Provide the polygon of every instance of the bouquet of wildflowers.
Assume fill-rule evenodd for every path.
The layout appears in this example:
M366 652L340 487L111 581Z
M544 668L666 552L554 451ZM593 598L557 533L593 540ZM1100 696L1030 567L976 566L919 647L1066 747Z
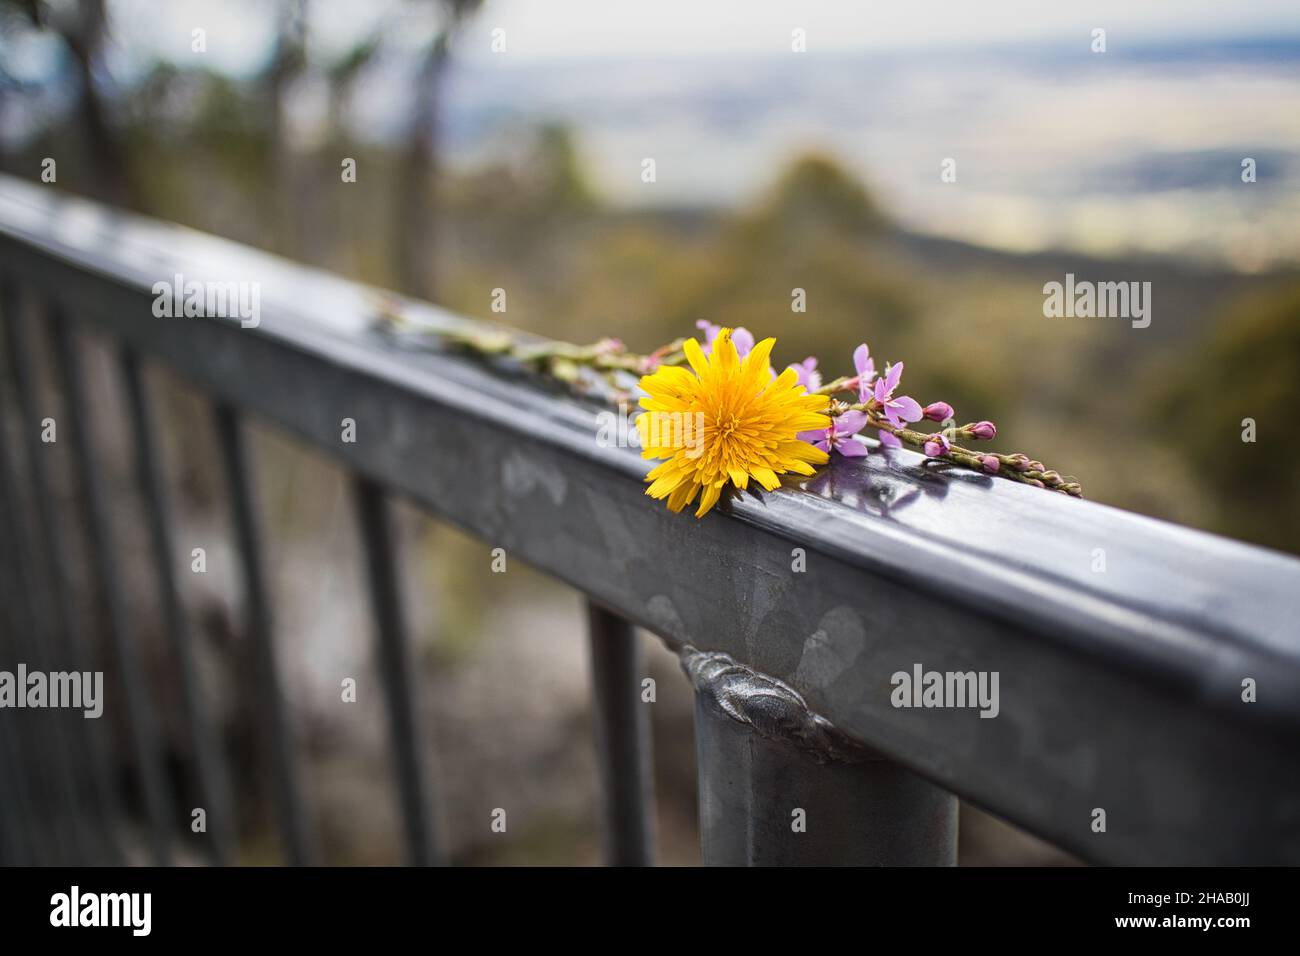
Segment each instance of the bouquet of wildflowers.
M753 484L771 492L780 486L782 475L810 476L834 455L853 458L870 454L860 434L873 429L882 448L912 447L932 459L1081 498L1081 485L1026 455L983 452L963 443L993 440L998 428L988 420L956 426L953 406L941 401L925 405L899 392L904 368L902 361L878 370L866 343L854 349L852 373L824 382L815 356L777 372L770 363L775 338L758 341L745 328L729 329L700 321L700 337L682 338L644 355L632 353L617 339L604 339L588 347L556 342L529 344L504 331L450 330L441 337L449 344L481 356L509 356L540 375L583 393L603 382L614 401L636 396L642 411L635 421L644 458L659 461L647 474L647 493L677 513L698 500L695 517L704 517L727 491L743 491ZM941 423L939 430L919 431L921 422Z

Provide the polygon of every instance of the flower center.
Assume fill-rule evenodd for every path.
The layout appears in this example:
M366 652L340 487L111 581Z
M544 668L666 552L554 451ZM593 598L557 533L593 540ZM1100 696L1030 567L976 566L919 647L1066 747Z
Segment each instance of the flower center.
M717 425L721 438L729 438L740 426L740 420L736 415L731 415L726 418L718 420Z

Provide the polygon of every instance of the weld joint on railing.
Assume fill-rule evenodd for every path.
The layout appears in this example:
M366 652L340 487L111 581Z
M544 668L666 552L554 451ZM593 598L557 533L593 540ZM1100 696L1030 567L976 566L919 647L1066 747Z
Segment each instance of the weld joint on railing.
M859 763L886 759L873 749L844 734L825 717L811 709L801 694L783 681L753 669L722 652L706 652L686 644L679 652L679 659L696 692L723 713L767 739L785 742L820 763Z

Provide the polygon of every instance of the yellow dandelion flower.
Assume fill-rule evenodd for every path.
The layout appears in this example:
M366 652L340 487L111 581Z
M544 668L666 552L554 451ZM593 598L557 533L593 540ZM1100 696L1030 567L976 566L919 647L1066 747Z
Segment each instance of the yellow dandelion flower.
M769 356L776 339L768 338L757 344L742 362L731 338L731 329L723 329L717 336L707 357L696 339L687 340L683 349L691 367L664 366L639 381L647 396L639 401L645 412L636 419L644 459L668 459L647 473L647 494L656 499L667 498L668 508L677 513L700 496L696 517L701 517L717 503L727 483L744 490L752 479L769 492L779 487L781 473L809 475L828 460L827 453L796 437L799 432L828 428L829 396L808 394L791 368L771 378Z

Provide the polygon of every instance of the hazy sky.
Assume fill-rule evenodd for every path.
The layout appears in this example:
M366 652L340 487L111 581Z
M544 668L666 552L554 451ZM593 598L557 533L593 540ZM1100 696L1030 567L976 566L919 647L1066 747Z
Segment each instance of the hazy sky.
M510 54L528 58L605 55L706 54L789 50L791 29L802 26L807 32L809 50L841 51L929 45L993 44L1028 39L1086 38L1094 27L1106 28L1110 44L1156 41L1164 37L1262 35L1300 32L1300 2L1293 0L1093 0L1081 2L1066 0L898 0L879 2L856 0L635 0L488 0L463 48L466 56L485 49L492 27L505 28Z
M734 203L753 199L795 154L827 151L880 195L892 214L913 229L1017 249L1063 246L1101 252L1134 249L1221 257L1252 269L1277 257L1300 262L1294 223L1300 213L1300 127L1293 122L1300 91L1300 64L1248 51L1220 60L1126 57L1125 51L1168 43L1300 37L1299 0L543 0L488 0L456 42L445 117L448 159L473 165L535 122L560 120L574 129L583 163L601 195L617 203ZM156 57L246 76L264 67L276 36L270 0L109 0L117 55L112 72L121 82ZM353 123L363 137L380 138L402 129L409 103L410 71L437 25L435 0L308 0L310 54L318 65L332 62L381 29L387 56L353 92ZM324 120L323 82L302 83L291 112L308 146ZM960 156L961 189L940 186L938 162ZM1238 166L1245 155L1258 158L1263 179L1246 194ZM655 190L647 191L639 176L641 158L651 155L660 163ZM1087 52L1095 27L1106 29L1108 57ZM791 30L806 30L807 55L790 56ZM191 32L206 30L206 52L191 51ZM491 52L494 30L505 30L506 55ZM962 48L992 48L989 56L948 55ZM901 56L818 57L860 51Z
M457 56L472 61L490 58L492 30L504 29L508 56L494 58L499 67L551 59L598 57L699 56L789 51L793 28L807 30L808 53L1013 43L1031 40L1087 44L1092 28L1105 27L1109 49L1120 53L1125 45L1178 39L1300 34L1300 0L1091 0L1085 3L1062 0L901 0L885 3L866 0L487 0L457 47ZM133 47L184 63L190 59L190 31L201 26L208 35L207 65L238 74L255 70L264 62L274 35L266 0L112 0L115 36ZM426 35L435 3L406 0L309 0L312 42L328 53L342 52L385 20L400 24L399 34L414 43Z

